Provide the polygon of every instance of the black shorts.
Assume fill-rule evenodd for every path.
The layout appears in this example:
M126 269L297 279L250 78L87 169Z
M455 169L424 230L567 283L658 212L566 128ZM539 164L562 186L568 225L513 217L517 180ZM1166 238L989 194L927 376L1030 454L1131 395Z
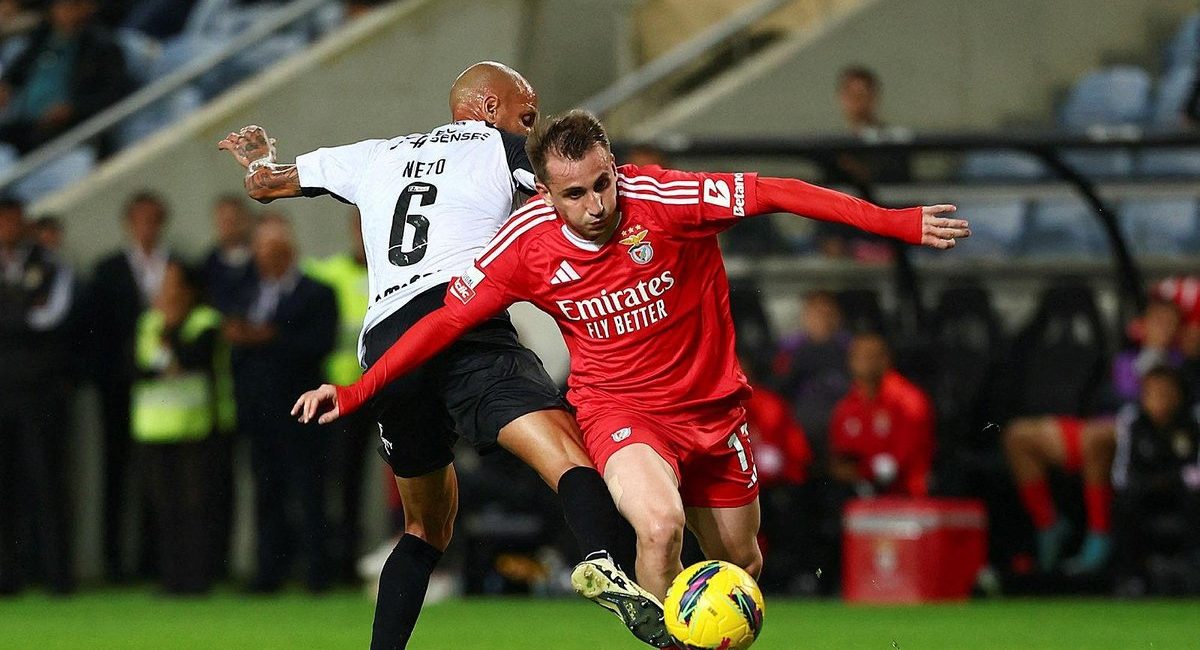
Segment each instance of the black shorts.
M499 430L524 414L547 409L568 409L567 404L535 354L519 343L515 330L506 313L478 326L420 367L388 385L370 404L379 426L381 441L378 450L398 477L413 478L441 468L453 462L453 447L460 436L484 453L496 449ZM395 313L373 326L364 337L364 359L368 365L374 364L399 337L426 314L442 306L446 285L442 284L418 295Z

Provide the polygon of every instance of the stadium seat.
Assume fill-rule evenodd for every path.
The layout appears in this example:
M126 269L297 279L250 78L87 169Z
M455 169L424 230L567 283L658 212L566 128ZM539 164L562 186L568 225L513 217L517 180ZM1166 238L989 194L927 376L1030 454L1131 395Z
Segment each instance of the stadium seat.
M1083 414L1088 410L1105 376L1107 367L1105 330L1091 289L1087 285L1055 281L1042 295L1034 317L1015 339L1010 357L1011 364L1005 396L1012 400L1009 409L1012 415Z
M12 191L13 195L22 201L28 203L68 185L88 175L95 166L97 158L96 151L90 147L80 146L68 152L15 184Z
M966 155L959 170L960 179L974 181L1015 180L1041 180L1052 174L1042 161L1030 154L1016 151L997 150L974 152Z
M1102 228L1091 209L1079 199L1051 199L1036 203L1031 212L1026 230L1019 247L1024 254L1039 256L1078 256L1095 254L1105 251L1106 241Z
M1200 63L1200 11L1186 17L1167 45L1164 54L1164 68L1169 69L1181 65L1187 65Z
M1194 198L1174 198L1130 200L1125 202L1119 213L1122 230L1133 253L1141 255L1174 255L1194 253L1200 248L1200 234L1198 230L1197 217L1200 201Z
M1026 226L1028 207L1025 202L1017 199L1001 200L972 202L967 201L957 203L958 213L969 220L971 225L971 239L954 251L954 257L982 257L995 258L1004 257L1015 252Z
M929 388L938 412L939 446L951 442L959 444L974 440L978 425L982 425L983 409L996 362L1002 357L1004 346L1003 333L987 290L977 285L963 284L950 287L941 293L931 319L933 349L937 351L934 371Z
M1060 119L1062 126L1073 131L1083 131L1095 126L1138 124L1143 123L1149 113L1152 83L1150 76L1144 69L1134 66L1115 66L1087 74L1075 85L1061 110Z
M1134 172L1134 157L1131 152L1123 150L1110 150L1104 151L1086 150L1073 150L1063 152L1063 161L1075 171L1088 178L1115 178L1129 176Z
M1156 91L1149 121L1150 128L1157 131L1175 131L1184 127L1181 117L1188 97L1196 80L1196 66L1191 64L1172 67L1162 78ZM1137 158L1137 173L1144 176L1200 176L1200 148L1171 148L1142 151Z

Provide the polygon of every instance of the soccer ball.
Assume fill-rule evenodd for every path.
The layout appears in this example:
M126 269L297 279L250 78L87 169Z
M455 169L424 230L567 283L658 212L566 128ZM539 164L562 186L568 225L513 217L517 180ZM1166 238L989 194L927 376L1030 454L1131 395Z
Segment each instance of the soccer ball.
M721 561L705 561L689 567L674 579L668 591L664 605L665 622L667 629L679 647L688 650L744 650L752 645L760 633L763 624L764 604L760 589L750 575L735 565Z

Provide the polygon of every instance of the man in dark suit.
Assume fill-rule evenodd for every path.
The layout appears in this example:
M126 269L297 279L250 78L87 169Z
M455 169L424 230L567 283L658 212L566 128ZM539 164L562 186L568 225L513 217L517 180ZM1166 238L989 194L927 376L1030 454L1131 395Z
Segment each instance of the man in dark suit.
M240 432L250 440L252 470L255 480L257 551L257 573L250 590L263 593L278 591L289 574L289 549L297 545L307 561L306 586L315 592L327 589L330 579L326 544L328 532L324 508L324 459L327 441L323 428L299 425L289 414L295 395L323 377L323 360L333 350L338 327L338 310L333 291L301 274L297 268L294 241L289 223L281 216L265 217L254 230L253 251L258 280L244 296L238 316L227 316L223 330L233 347L233 366ZM302 518L297 544L293 544L288 515L290 499L297 499Z
M119 582L125 578L121 535L130 512L126 491L131 444L130 425L130 395L135 373L133 348L138 318L159 292L168 262L172 259L162 242L162 233L167 220L167 209L163 200L151 193L138 193L128 203L123 217L129 240L126 247L101 260L94 269L86 307L86 326L90 335L93 378L100 396L104 436L104 517L103 552L108 579Z
M69 393L67 376L70 362L65 338L75 285L70 269L33 241L27 229L21 203L0 199L0 594L16 593L28 581L40 576L51 593L64 594L74 590L69 531L70 512L64 466L70 431L64 412Z

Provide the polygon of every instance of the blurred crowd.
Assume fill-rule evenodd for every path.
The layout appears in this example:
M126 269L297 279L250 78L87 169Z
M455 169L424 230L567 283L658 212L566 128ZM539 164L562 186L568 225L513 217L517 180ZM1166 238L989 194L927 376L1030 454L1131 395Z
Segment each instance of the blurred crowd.
M365 265L356 212L347 217L352 249L324 259L301 259L287 216L271 210L256 214L241 196L226 196L213 205L214 246L201 260L183 260L165 243L171 208L161 196L143 192L130 197L121 220L127 242L83 275L61 258L63 227L53 216L29 221L20 202L0 201L0 593L14 593L35 582L60 595L76 589L72 544L78 508L70 499L75 393L90 384L99 396L103 486L94 497L103 511L102 554L107 582L155 579L167 594L201 594L230 575L236 457L247 460L252 477L255 554L246 590L272 594L294 579L315 593L356 577L356 560L374 540L363 540L362 485L390 486L382 465L369 459L374 427L365 418L350 418L335 429L299 425L287 414L297 394L322 382L349 383L358 377L357 335L366 306ZM1124 325L1114 346L1089 286L1051 282L1031 319L1017 332L1005 332L984 286L957 286L943 294L923 347L896 337L898 330L872 290L807 292L793 335L773 336L759 292L735 289L732 301L743 363L756 389L748 408L763 503L764 588L785 593L836 593L843 508L851 498L961 496L983 499L989 509L992 565L1014 582L1075 588L1101 584L1128 594L1196 592L1200 575L1200 427L1194 407L1200 376L1200 277L1177 277L1155 284L1147 309ZM459 558L463 588L483 593L528 588L573 559L561 517L538 478L504 456L479 459L465 451L461 465L463 503Z

